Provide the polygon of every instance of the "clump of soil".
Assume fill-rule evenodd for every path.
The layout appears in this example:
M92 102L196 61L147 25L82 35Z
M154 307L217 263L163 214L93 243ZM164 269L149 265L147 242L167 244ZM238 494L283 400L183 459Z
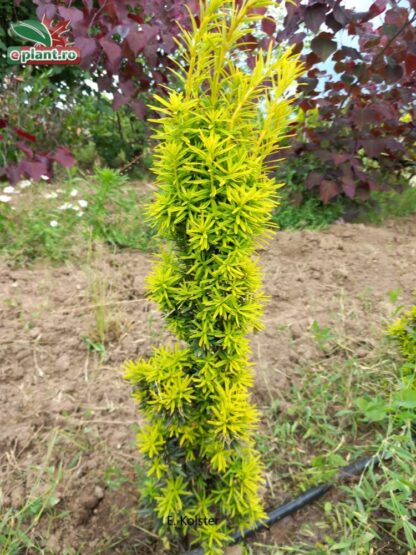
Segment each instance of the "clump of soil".
M35 498L49 499L50 504L29 536L48 553L81 553L85 555L115 553L164 553L163 545L155 539L147 518L137 516L141 466L135 443L135 428L140 424L129 386L122 378L122 364L126 359L149 355L151 347L169 338L156 306L144 298L145 277L150 270L150 257L139 252L106 250L96 257L88 268L71 264L52 269L44 264L25 268L13 268L0 261L0 474L0 515L11 508L23 509ZM339 330L351 339L356 356L364 356L372 349L383 326L391 317L393 309L388 297L389 291L402 289L402 304L411 303L411 293L415 286L416 248L414 237L416 218L412 217L380 227L348 224L335 225L325 231L279 232L260 257L265 273L265 289L270 298L264 314L265 330L252 336L253 359L256 364L255 400L262 406L279 397L295 378L290 370L296 366L312 364L320 352L309 330L313 322ZM277 543L287 540L276 527L274 534ZM295 517L288 526L299 527L299 517Z

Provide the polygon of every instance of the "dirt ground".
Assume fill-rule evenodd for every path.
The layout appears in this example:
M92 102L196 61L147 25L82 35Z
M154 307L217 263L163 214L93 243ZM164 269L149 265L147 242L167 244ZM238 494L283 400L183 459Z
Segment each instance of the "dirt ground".
M155 306L144 298L144 280L150 269L150 256L138 252L97 249L89 264L78 266L70 264L54 268L41 264L28 268L13 268L0 261L0 516L10 508L21 509L37 498L47 498L54 511L47 511L29 535L49 553L65 554L155 553L164 551L137 517L137 472L140 468L134 438L138 418L129 385L122 380L122 363L127 359L150 354L150 347L162 341L167 334L162 330L162 320ZM377 227L354 224L337 224L325 231L279 232L269 246L260 254L265 273L265 289L270 298L264 317L266 329L252 337L253 358L256 363L256 382L254 397L261 407L267 405L291 384L291 368L313 362L319 354L310 332L312 321L341 330L350 338L357 357L370 351L392 313L389 291L402 290L401 304L410 303L416 284L416 218L412 217ZM104 352L100 345L105 334L107 340Z

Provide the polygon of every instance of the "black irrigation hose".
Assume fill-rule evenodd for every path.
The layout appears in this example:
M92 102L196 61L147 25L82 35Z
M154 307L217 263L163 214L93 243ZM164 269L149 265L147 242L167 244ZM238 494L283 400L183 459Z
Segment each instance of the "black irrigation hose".
M302 494L287 502L267 512L267 519L259 522L251 528L246 530L242 533L238 532L231 535L232 539L231 546L254 534L261 529L266 528L280 520L290 515L321 497L333 487L334 483L324 483L311 488ZM344 480L360 473L371 464L377 466L381 460L379 456L367 456L341 468L335 480L335 482ZM185 555L203 555L204 551L201 547L187 552Z

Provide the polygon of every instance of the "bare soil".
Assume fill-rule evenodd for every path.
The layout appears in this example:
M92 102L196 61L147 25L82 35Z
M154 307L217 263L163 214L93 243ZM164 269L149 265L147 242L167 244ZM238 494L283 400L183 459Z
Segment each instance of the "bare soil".
M49 497L54 508L45 512L29 535L46 553L63 554L164 553L164 548L155 539L146 519L137 516L139 457L133 440L139 419L131 395L130 386L122 380L122 363L127 359L150 355L150 348L167 337L158 308L144 297L144 285L151 263L149 255L131 251L114 252L101 247L86 266L69 264L55 268L40 264L27 268L14 268L0 261L0 519L10 508L21 509L37 497ZM320 353L310 331L312 321L340 330L349 338L357 356L365 356L374 346L392 315L389 291L401 288L403 304L410 303L416 283L416 218L412 217L379 227L356 224L338 224L325 231L279 232L260 256L265 273L265 289L270 298L264 314L265 329L252 337L253 358L256 363L256 381L254 397L261 407L282 396L292 382L291 368L313 364ZM278 545L287 542L291 533L309 514L302 513L272 528L271 537Z

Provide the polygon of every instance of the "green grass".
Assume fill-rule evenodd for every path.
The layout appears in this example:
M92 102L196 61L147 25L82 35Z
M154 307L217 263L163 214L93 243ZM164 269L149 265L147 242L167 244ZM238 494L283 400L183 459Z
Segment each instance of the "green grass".
M114 170L107 168L96 170L95 178L97 185L86 196L90 209L86 212L87 218L87 223L91 226L94 236L101 239L117 247L138 249L144 251L150 250L154 245L152 241L154 235L149 225L145 220L144 205L149 199L149 195L141 193L137 187L133 188L126 177Z
M374 191L370 198L370 202L365 204L363 213L360 217L358 221L380 224L389 219L408 216L416 213L416 187L405 186L401 192L395 191L384 192Z
M36 469L36 479L26 500L19 508L11 508L0 514L0 555L19 555L23 553L48 553L50 550L44 550L41 546L42 541L37 542L36 533L36 527L41 518L49 515L53 518L60 518L59 512L54 508L60 501L56 494L56 490L62 479L62 469L54 467L51 462L53 450L55 449L58 435L54 433L49 443L47 452L42 465Z
M278 190L281 198L281 205L274 211L273 220L278 224L280 229L287 230L318 229L323 229L334 222L343 215L344 210L342 201L338 200L332 203L325 205L321 202L317 195L308 194L306 198L300 204L294 203L291 199L291 193L284 188Z
M339 486L340 500L332 503L327 497L314 505L321 508L317 518L315 509L312 522L306 519L296 532L290 545L279 547L252 541L245 546L245 554L297 554L322 555L326 554L363 555L381 552L388 545L391 553L413 553L416 548L416 507L414 500L416 489L416 449L411 433L416 411L416 361L399 363L400 357L387 339L383 339L374 351L363 359L354 357L354 348L328 328L321 327L316 321L310 330L324 357L311 367L295 369L290 390L281 394L264 412L264 428L257 438L268 473L268 504L277 505L273 494L278 493L282 502L317 484L333 480L339 468L363 456L379 454L386 458L378 468L369 467L360 479Z
M71 170L65 179L57 183L38 182L23 190L16 187L17 194L12 194L13 203L0 202L0 251L18 263L25 263L38 259L48 259L53 262L58 263L84 252L91 237L101 240L117 248L130 248L145 251L152 250L154 245L154 234L145 220L144 205L149 199L149 194L142 191L138 183L129 181L116 170L102 168L96 170L93 176L82 175Z
M351 215L346 218L354 222L376 224L381 224L390 219L405 217L416 213L416 187L405 186L401 192L397 191L384 192L375 190L367 201L354 201L344 198L337 199L325 205L320 200L317 194L303 191L300 203L294 201L298 188L292 189L294 185L279 189L281 204L274 212L273 219L282 230L323 229L338 219L344 217L346 213Z

